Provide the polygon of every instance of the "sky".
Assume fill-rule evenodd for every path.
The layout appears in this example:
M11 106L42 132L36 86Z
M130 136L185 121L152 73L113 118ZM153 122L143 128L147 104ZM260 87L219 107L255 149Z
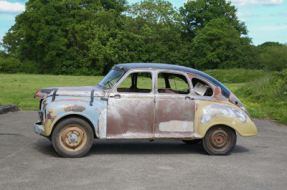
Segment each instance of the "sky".
M240 20L245 23L249 32L247 36L251 38L254 45L259 45L267 41L277 42L282 43L287 43L287 0L231 0L232 5L234 5L237 9L237 15ZM2 39L6 32L7 33L9 29L15 22L15 17L23 11L25 10L25 3L28 0L0 0L0 43ZM186 0L165 0L172 3L174 7L178 8L182 6L186 3ZM140 0L127 0L130 4L140 2Z

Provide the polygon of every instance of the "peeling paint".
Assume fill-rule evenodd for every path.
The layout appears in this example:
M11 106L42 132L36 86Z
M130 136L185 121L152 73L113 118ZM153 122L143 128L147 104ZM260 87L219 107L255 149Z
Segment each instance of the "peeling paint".
M76 103L77 102L90 103L90 102L86 100L72 99L60 99L62 100L57 100L50 102L52 103L67 102L75 102Z
M58 96L78 96L87 97L91 96L91 91L94 90L94 92L93 96L98 97L103 97L105 94L105 92L101 89L95 86L87 86L83 87L63 87L49 88L45 88L38 91L36 93L34 97L34 98L39 99L43 99L47 97L55 95Z
M46 127L51 128L51 126L57 117L57 114L55 112L59 110L57 109L48 109L47 114L45 118L46 118L45 122L45 126L48 126Z
M190 131L188 132L193 132L194 128L193 126L193 122L189 121L183 121L174 120L166 122L161 122L159 125L159 130L161 131L180 132L185 132Z
M199 101L196 101L195 104L195 111L197 111L199 106Z
M48 104L46 99L45 99L42 104L43 105L43 109L42 107L43 111L47 105Z
M242 112L230 106L225 105L211 104L203 108L203 111L201 120L201 124L205 125L207 123L218 115L220 115L224 117L232 118L241 120L242 122L246 122L247 120L247 116Z
M106 137L106 132L107 124L106 126L107 114L107 110L106 108L102 108L100 112L99 118L98 122L99 120L99 138L101 139L105 139Z
M66 104L62 106L64 112L82 112L86 110L85 106L82 104Z
M190 79L194 77L195 77L195 75L188 73L187 74Z

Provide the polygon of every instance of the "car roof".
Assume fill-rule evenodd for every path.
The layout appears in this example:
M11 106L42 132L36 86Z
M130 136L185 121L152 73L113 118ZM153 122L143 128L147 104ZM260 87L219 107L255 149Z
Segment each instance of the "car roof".
M169 70L180 71L190 73L195 73L199 72L204 74L206 74L202 72L195 69L194 69L187 67L176 65L169 64L157 63L125 63L123 64L119 64L114 66L114 69L120 69L125 71L125 72L131 69L165 69Z
M168 70L179 71L196 75L205 78L216 85L220 87L221 87L222 90L224 95L228 97L229 97L230 93L230 91L222 84L214 78L207 74L198 70L192 68L176 65L169 64L155 63L125 63L116 65L111 69L118 69L122 70L126 73L128 71L132 69L163 69Z

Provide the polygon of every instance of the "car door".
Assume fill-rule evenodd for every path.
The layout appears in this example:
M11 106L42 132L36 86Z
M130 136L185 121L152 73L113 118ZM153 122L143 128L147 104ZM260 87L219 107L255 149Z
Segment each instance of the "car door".
M194 130L194 126L195 104L193 97L190 92L191 81L190 81L185 73L175 72L161 71L157 71L156 74L157 78L155 96L155 139L177 139L192 138Z
M154 110L154 80L153 82L154 75L154 71L138 71L134 70L127 73L118 83L113 89L109 95L108 101L107 122L107 139L153 139Z

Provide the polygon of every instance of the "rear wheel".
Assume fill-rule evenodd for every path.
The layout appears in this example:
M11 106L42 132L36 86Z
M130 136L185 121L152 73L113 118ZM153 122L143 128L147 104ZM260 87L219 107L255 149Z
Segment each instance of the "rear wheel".
M52 141L54 149L61 155L64 157L68 157L72 158L77 157L81 157L85 155L90 149L93 143L94 138L93 137L93 131L91 127L87 122L82 119L78 118L69 118L60 122L56 127L52 135Z
M202 141L203 146L206 152L211 155L220 155L227 154L235 147L236 141L236 132L231 128L224 126L214 126L208 130L205 136Z

